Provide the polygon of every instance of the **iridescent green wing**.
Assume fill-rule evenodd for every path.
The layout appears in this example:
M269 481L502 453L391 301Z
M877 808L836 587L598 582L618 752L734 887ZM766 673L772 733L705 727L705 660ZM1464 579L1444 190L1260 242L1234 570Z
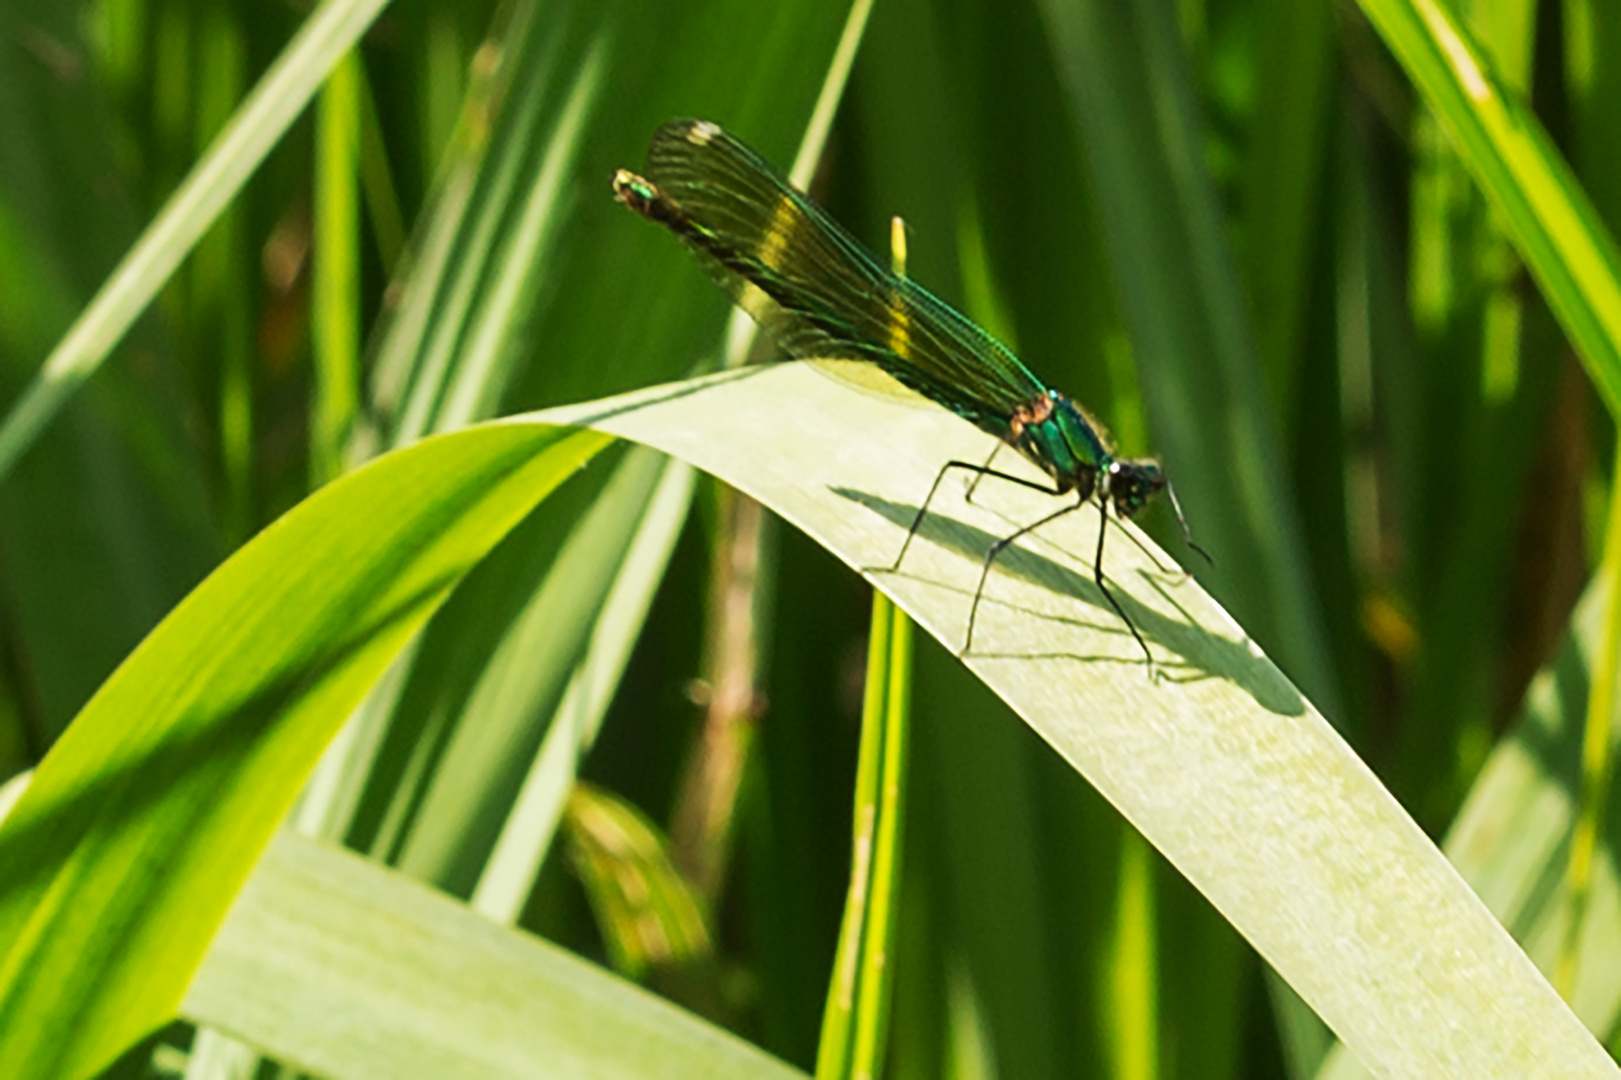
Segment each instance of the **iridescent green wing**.
M1046 390L1006 347L912 281L892 275L869 251L748 147L709 122L676 119L657 131L647 156L647 177L674 206L676 220L661 220L699 254L707 269L792 357L871 361L899 382L998 436L1006 434L1011 413Z

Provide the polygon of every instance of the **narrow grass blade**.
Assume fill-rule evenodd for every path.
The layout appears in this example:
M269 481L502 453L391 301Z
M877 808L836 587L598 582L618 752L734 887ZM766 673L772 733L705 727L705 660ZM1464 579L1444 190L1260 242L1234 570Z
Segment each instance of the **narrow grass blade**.
M851 876L838 949L828 993L817 1065L818 1079L877 1077L882 1071L894 969L894 943L899 911L900 868L906 801L912 627L909 619L882 592L874 592L870 634L860 760L858 767Z
M359 404L361 332L359 194L363 78L358 54L350 53L335 66L318 100L314 230L314 286L312 292L312 348L316 378L311 428L312 487L332 480L344 471L344 452Z

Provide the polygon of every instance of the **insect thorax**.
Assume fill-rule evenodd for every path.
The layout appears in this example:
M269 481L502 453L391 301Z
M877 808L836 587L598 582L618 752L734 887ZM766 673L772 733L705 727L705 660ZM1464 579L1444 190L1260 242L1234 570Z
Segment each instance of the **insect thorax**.
M1005 440L1053 479L1059 493L1077 492L1082 500L1090 497L1094 491L1099 470L1108 466L1113 459L1100 435L1068 398L1058 392L1049 390L1014 409Z

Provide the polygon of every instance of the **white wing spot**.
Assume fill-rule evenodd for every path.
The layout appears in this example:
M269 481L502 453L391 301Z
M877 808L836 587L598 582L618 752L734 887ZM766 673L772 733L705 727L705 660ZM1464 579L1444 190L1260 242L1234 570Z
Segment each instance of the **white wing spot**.
M721 133L720 128L712 122L706 121L697 121L689 129L686 135L688 141L697 146L704 146Z

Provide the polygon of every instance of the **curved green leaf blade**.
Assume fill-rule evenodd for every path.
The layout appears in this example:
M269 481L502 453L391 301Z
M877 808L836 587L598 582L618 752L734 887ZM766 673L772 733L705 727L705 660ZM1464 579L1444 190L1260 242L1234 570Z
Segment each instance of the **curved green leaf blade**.
M1444 840L1444 851L1496 917L1506 925L1542 970L1554 972L1569 927L1570 893L1564 878L1578 806L1585 711L1611 593L1606 575L1593 579L1571 619L1567 641L1529 686L1515 723L1496 746ZM1595 869L1590 912L1582 927L1580 970L1570 1003L1591 1031L1612 1032L1621 1009L1621 897L1613 841L1606 841ZM1338 1045L1317 1073L1319 1080L1356 1080L1370 1073Z
M1060 519L1000 558L990 579L968 665L1127 816L1225 915L1376 1073L1436 1077L1518 1074L1616 1076L1615 1066L1417 826L1315 710L1196 585L1156 568L1146 551L1117 534L1105 560L1110 584L1156 654L1164 677L1149 679L1140 652L1090 581L1097 515L1081 513ZM789 364L563 409L524 418L582 422L665 449L756 497L858 568L891 563L919 502L945 459L983 460L986 438L941 411L911 409L847 391L803 365ZM869 573L923 628L958 649L984 552L993 540L1053 509L1049 500L1004 486L966 504L945 487L900 573Z
M526 425L488 427L418 444L324 489L256 538L190 595L110 678L52 750L0 833L0 1076L60 1078L89 1075L169 1019L224 911L328 741L370 684L467 571L542 498L606 443L602 435Z

